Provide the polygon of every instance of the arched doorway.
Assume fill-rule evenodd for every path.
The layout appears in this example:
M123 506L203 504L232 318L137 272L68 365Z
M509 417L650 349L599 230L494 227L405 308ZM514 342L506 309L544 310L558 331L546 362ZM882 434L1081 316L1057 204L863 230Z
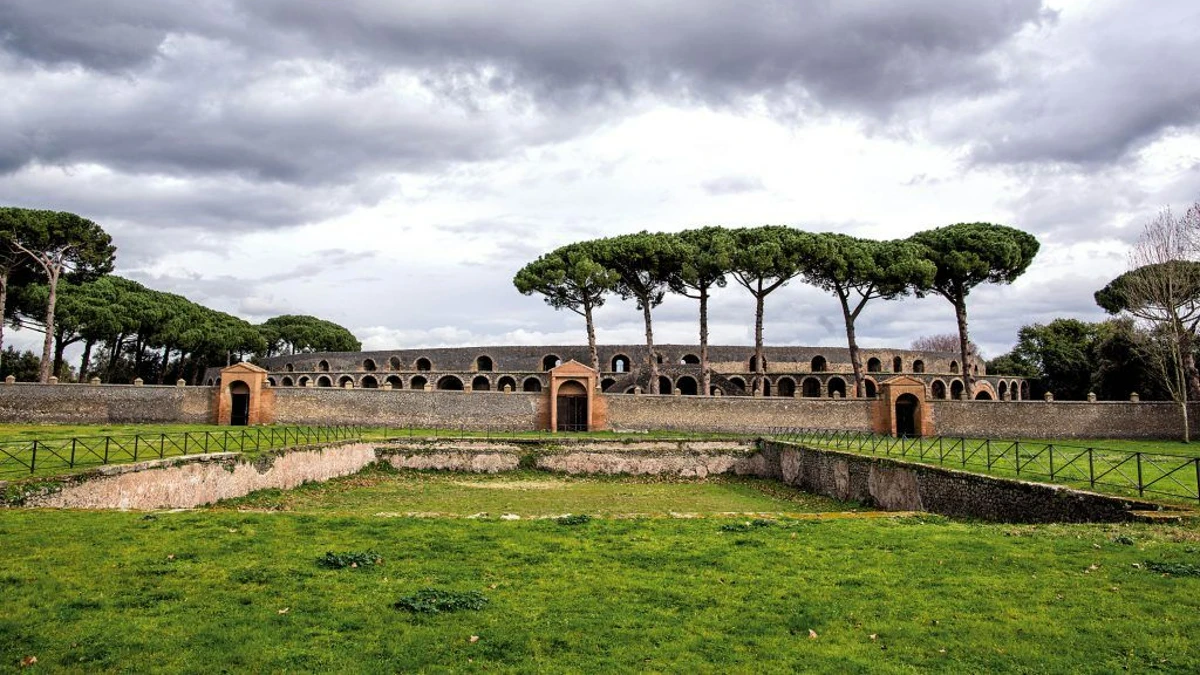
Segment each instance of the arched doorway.
M472 387L473 391L490 391L490 381L486 376L478 375L472 381Z
M230 424L234 426L245 426L249 424L250 408L250 388L245 382L239 381L235 381L229 384L229 390L231 398L231 409Z
M462 380L455 376L451 375L445 375L437 381L436 387L438 390L449 391L464 391L464 386Z
M803 379L802 386L802 396L808 398L819 398L821 395L821 383L817 378L811 377Z
M864 394L866 398L877 398L877 386L874 380L868 379L864 379L863 383L864 385Z
M796 386L795 381L789 377L784 377L777 380L776 392L776 396L783 397L795 397Z
M510 376L502 376L497 383L497 391L504 391L506 386L509 388L509 391L517 391L517 384L515 379Z
M687 396L687 395L694 396L698 394L698 385L695 379L690 376L681 376L676 382L676 386L680 394Z
M522 391L532 393L541 392L543 386L541 381L535 377L527 377L522 384Z
M916 396L908 392L897 397L895 404L895 415L896 435L900 437L914 437L919 435L917 423L920 403Z
M410 383L410 389L417 390L424 390L428 383L427 378L418 375L411 378Z
M663 376L659 376L658 381L658 394L667 395L673 394L673 384L669 377Z
M557 431L588 431L589 423L588 397L586 388L577 381L569 381L559 385L557 393Z
M366 375L361 378L359 385L361 388L365 388L374 389L378 388L378 381L375 377L370 375Z
M841 377L833 377L828 380L827 386L829 397L834 398L846 398L846 383Z

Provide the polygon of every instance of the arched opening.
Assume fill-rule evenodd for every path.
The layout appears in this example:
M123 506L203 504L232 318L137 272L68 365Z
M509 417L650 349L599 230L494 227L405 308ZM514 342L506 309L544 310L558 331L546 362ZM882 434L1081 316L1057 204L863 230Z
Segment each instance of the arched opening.
M292 363L288 363L286 364L285 365L285 372L289 373L294 372L294 366Z
M486 376L480 375L472 379L472 387L473 391L490 391L491 386L489 380Z
M896 435L902 437L912 437L920 435L917 424L920 402L914 394L906 393L897 397L895 405L895 413Z
M972 366L972 371L973 375L978 376L979 374L979 368L978 364L976 364Z
M542 368L544 371L548 371L562 364L561 358L553 354L543 356L542 363Z
M933 399L944 400L947 396L947 391L945 383L940 380L934 380L931 385L931 395Z
M796 390L796 383L791 377L781 377L776 384L776 396L781 397L794 397Z
M337 383L339 388L344 388L348 385L353 386L353 378L348 375L344 375L339 378Z
M367 375L360 378L359 387L367 389L378 389L378 380L373 375Z
M746 383L744 379L737 376L729 378L730 384L736 387L744 393L746 390Z
M864 387L864 394L866 398L876 398L878 394L876 382L870 379L865 379L863 383Z
M274 377L268 377L267 379L267 383L270 387L274 387L278 385Z
M757 356L751 356L748 362L750 373L759 372L758 364L757 360ZM767 360L764 356L762 364L761 372L766 372L767 368Z
M899 373L903 372L903 363L901 357L893 357L893 367L892 369L894 373Z
M694 396L698 394L698 385L695 379L690 376L681 376L676 382L676 387L681 395L690 396Z
M827 368L827 362L825 357L819 355L812 358L810 365L810 370L815 373L824 372Z
M389 368L392 370L397 371L401 369L401 359L397 356L392 356L389 360Z
M880 359L872 357L867 362L867 372L874 373L881 372L882 365Z
M992 395L986 390L982 389L977 392L975 396L975 400L993 400Z
M543 386L540 380L536 377L528 377L523 381L522 388L523 391L536 393L542 391Z
M282 386L287 387L291 387L295 384L292 378L288 376L282 377Z
M558 386L557 393L556 409L557 421L556 429L561 432L580 431L587 431L589 426L588 395L584 385L576 381L567 381Z
M625 373L629 372L631 365L631 361L629 357L622 354L618 354L613 357L611 361L611 371L617 373Z
M332 383L331 379L327 376L322 375L318 378L316 383L317 387L322 387L327 388L332 387Z
M925 373L925 365L923 361L918 359L913 362L912 367L913 373L921 374Z
M494 361L488 356L485 355L477 357L476 361L476 370L482 372L490 372L494 370Z
M1005 381L1000 381L998 385L998 395L1001 400L1004 400L1006 395L1008 392L1008 383Z
M309 377L305 376L301 376L297 381L297 385L301 387L306 387L310 381Z
M656 360L659 365L662 365L664 362L664 358L662 354L660 353L656 353Z
M322 360L318 363L317 371L321 372L329 372L330 368L328 361Z
M658 381L658 394L673 394L673 385L671 379L665 376L659 376Z
M681 358L680 365L700 365L700 359L698 355L692 354L686 354Z
M362 364L365 371L372 372L377 370L376 362L372 359L369 358L364 360Z
M422 372L427 372L432 370L432 365L431 361L427 358L422 357L418 359L415 363L416 370Z
M837 397L846 398L846 383L841 377L833 377L828 380L827 387L829 397Z
M409 388L413 390L424 390L428 384L427 378L423 376L417 375L410 378Z
M510 391L517 391L517 384L515 379L510 376L503 376L498 380L496 389L499 391L504 391L505 387L508 386Z
M239 381L235 381L229 384L229 391L231 399L231 411L230 424L234 426L245 426L249 424L250 404L250 388L245 382Z
M392 375L387 377L386 382L390 385L392 389L403 389L403 381L401 377L397 375Z
M1019 386L1020 400L1028 400L1030 394L1028 381L1021 381Z
M951 383L950 390L950 397L955 400L960 400L963 398L964 390L964 384L959 380L955 380Z
M821 383L816 377L808 377L803 380L802 385L802 396L808 398L819 398L821 395Z
M206 386L214 386L214 379L209 377L206 381Z
M763 396L772 396L772 383L768 378L764 377L762 382L763 392Z
M952 360L949 367L952 374L959 374L959 365L956 360Z
M455 376L451 375L446 375L437 380L436 389L446 391L460 391L464 390L464 386L462 380Z
M610 387L617 382L612 378L604 378L601 382L601 392L607 392Z
M624 393L627 394L635 394L636 392L636 387L632 386L626 389Z

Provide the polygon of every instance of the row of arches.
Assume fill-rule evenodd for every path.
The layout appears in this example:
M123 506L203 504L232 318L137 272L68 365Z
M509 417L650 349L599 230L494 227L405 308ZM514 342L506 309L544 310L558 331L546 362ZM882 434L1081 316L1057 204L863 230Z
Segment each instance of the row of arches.
M496 370L496 361L488 355L480 355L475 360L473 366L474 370L480 372L492 372ZM428 372L433 370L433 363L428 357L420 357L413 361L412 370L420 372ZM561 365L562 361L557 355L547 355L543 360L543 369L548 370ZM367 358L361 362L361 369L366 372L375 372L380 369L375 359ZM403 371L403 364L399 357L392 356L388 361L388 370L395 371ZM316 364L315 372L330 372L331 368L329 361L323 359ZM285 373L296 373L295 363L286 363L283 369Z
M320 375L313 378L307 375L295 377L285 375L277 380L275 376L267 378L270 386L289 387L305 387L312 386L324 388L346 388L347 386L368 389L376 389L387 383L391 389L403 389L424 390L430 383L430 379L421 375L411 376L406 383L403 377L394 374L382 379L370 374L359 377L356 381L355 376L345 375L337 377L326 375ZM544 388L540 378L533 376L524 378L518 387L517 379L512 376L502 376L495 381L495 390L503 391L507 385L512 391L539 392ZM435 390L460 391L465 390L465 380L455 375L444 375L433 382ZM479 375L470 380L472 391L489 391L493 390L492 381L487 376Z

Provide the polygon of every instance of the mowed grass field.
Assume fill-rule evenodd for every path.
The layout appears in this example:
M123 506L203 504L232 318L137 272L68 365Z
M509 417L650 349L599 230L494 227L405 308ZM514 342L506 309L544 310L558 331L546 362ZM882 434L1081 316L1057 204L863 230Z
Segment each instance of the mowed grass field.
M1017 526L956 522L936 517L879 518L852 505L795 493L767 481L724 479L697 482L567 478L527 472L495 477L373 471L288 493L266 492L203 510L153 513L0 510L0 670L17 672L22 661L52 672L709 672L1198 672L1200 659L1200 526L1129 525ZM415 614L401 601L424 589L477 594L487 601L476 610ZM383 564L331 569L317 564L328 553L366 553ZM611 515L568 526L551 517L569 512ZM616 517L663 512L690 513L693 517Z

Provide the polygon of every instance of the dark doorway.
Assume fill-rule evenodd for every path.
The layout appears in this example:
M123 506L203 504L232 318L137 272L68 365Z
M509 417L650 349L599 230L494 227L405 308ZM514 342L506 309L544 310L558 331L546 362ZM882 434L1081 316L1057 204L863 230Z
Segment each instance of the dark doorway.
M913 394L903 394L896 399L895 407L896 435L902 437L918 437L917 422L917 416L919 405L918 399Z
M241 381L230 384L231 404L231 411L230 424L234 426L245 426L249 424L250 404L250 390L248 385Z
M557 431L588 431L588 399L586 389L577 382L567 382L559 387L557 399Z

